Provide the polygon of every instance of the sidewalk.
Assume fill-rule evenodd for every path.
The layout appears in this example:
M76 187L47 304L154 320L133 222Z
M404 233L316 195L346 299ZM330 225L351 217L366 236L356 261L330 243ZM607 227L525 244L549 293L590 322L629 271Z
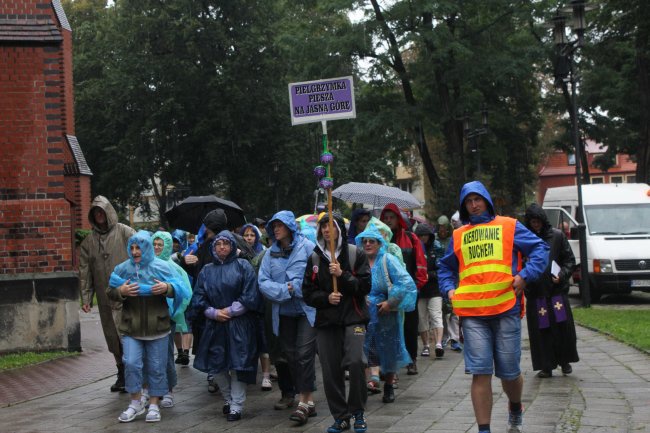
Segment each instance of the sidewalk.
M179 384L175 391L176 407L162 410L162 422L148 426L142 417L129 424L118 423L117 416L128 404L128 395L108 392L115 370L111 355L107 352L97 320L82 314L82 341L85 345L82 356L0 374L0 396L6 407L0 408L1 430L9 432L128 432L145 430L153 432L324 432L332 422L322 391L319 366L317 375L319 391L315 393L318 415L305 426L296 428L288 418L290 411L275 411L272 407L279 396L276 383L272 392L261 392L257 386L249 386L242 422L228 423L221 413L221 397L207 392L205 375L191 368L178 368ZM529 433L635 433L650 432L650 356L587 329L578 328L580 362L574 365L574 373L566 377L556 374L552 379L538 379L531 369L527 337L524 341L522 368L524 376L525 431ZM368 432L448 432L476 432L469 392L471 377L464 374L462 355L448 350L442 360L419 358L420 375L408 376L402 371L395 403L386 405L381 402L381 395L369 396L367 410ZM494 399L493 432L505 432L507 401L496 379L493 383ZM41 398L33 397L56 392Z

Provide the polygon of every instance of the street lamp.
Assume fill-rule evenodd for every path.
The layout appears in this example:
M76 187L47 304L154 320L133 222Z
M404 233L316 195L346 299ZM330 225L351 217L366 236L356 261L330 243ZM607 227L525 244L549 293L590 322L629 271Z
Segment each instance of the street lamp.
M476 128L472 129L470 122L470 114L468 110L465 111L463 119L463 127L464 137L468 145L468 148L471 153L476 153L477 169L477 175L480 175L481 169L479 146L478 136L488 134L488 112L487 107L484 103L481 113L481 128Z
M586 226L584 222L584 215L582 195L582 188L581 167L583 150L579 138L578 112L577 105L577 88L578 76L576 70L575 56L577 49L582 46L584 33L586 27L585 20L585 11L593 9L595 5L588 5L586 0L571 0L569 7L558 11L552 19L553 37L556 48L556 56L554 64L554 73L556 85L564 86L568 81L571 85L571 115L573 144L576 157L576 177L578 197L578 205L579 211L577 215L578 223L580 262L581 271L580 290L583 307L589 307L591 302L588 268L588 261L586 243ZM578 38L571 42L566 36L566 23L568 16L562 13L572 12L572 28Z

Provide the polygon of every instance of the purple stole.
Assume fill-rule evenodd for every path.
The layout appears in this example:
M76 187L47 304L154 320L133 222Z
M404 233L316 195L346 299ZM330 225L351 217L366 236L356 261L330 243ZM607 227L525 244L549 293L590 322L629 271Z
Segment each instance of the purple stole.
M550 314L552 309L555 318L555 322L558 323L565 322L567 319L566 307L562 295L556 295L551 297L551 308L550 310L545 297L536 298L536 311L538 319L538 329L545 329L550 327Z

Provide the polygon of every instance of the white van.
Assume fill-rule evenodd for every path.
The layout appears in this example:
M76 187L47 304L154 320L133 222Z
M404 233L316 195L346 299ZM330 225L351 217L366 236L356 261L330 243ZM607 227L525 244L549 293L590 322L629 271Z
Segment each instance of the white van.
M604 293L629 293L633 290L646 291L650 292L650 186L646 184L589 184L582 187L584 213L578 207L577 186L549 188L546 193L543 205L552 226L563 230L567 234L577 262L580 263L577 224L585 214L587 252L591 299L596 303Z

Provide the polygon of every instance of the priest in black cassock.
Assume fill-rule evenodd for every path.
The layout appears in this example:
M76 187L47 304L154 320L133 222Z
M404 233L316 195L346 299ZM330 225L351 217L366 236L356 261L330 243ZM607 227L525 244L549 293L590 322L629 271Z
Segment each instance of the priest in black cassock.
M525 290L527 321L533 370L539 370L538 377L543 378L551 377L553 370L560 366L563 374L570 374L572 370L571 363L579 361L576 344L576 332L568 296L570 278L576 265L574 256L565 234L560 230L552 228L542 207L534 203L527 208L525 215L525 226L546 242L550 248L548 265L546 271L538 280L528 283Z

